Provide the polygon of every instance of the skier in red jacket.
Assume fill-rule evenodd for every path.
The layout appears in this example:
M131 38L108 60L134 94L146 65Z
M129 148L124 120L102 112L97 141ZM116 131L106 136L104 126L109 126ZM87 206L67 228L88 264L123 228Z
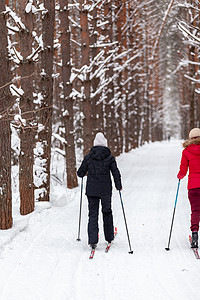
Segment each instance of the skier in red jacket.
M178 179L182 179L186 174L189 167L188 186L188 197L190 202L191 208L191 222L192 240L191 247L193 248L198 247L198 236L200 217L200 128L195 128L190 131L189 135L189 139L186 140L183 144L184 149L182 153L180 168L178 175L177 174Z

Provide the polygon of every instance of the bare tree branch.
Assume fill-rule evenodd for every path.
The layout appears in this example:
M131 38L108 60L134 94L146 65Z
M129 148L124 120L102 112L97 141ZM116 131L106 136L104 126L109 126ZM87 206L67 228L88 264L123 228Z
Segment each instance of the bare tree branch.
M38 70L34 71L32 74L25 76L21 77L17 79L16 78L11 81L12 82L7 83L4 85L0 87L0 89L2 89L8 86L14 82L20 79L20 80L28 78L34 75L37 71Z

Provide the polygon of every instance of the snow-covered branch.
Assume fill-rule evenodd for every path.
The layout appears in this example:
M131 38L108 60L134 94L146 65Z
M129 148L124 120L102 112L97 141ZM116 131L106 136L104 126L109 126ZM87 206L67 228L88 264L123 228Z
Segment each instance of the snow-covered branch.
M105 87L106 86L112 81L110 79L106 79L108 80L105 80L97 90L93 93L91 93L91 98L93 98L102 91ZM97 104L98 106L98 103Z
M26 60L30 61L34 59L34 58L38 53L38 51L39 53L42 49L40 44L37 49L35 49L33 53L26 58Z
M90 48L105 47L110 47L115 45L118 44L118 41L114 41L116 42L108 43L99 43L98 45L98 43L94 45L90 45Z
M7 83L2 86L0 86L0 89L2 89L10 85L14 82L18 80L19 79L15 78L13 80ZM24 79L29 78L35 74L37 72L35 71L31 74L26 76L20 77L20 80Z
M18 52L14 46L12 48L14 52L15 56L15 57L18 59L14 61L17 63L21 63L23 60L23 59L22 55Z
M5 13L8 14L9 14L9 15L13 20L20 30L25 30L26 28L22 21L21 22L21 18L18 17L15 12L14 12L7 6L6 5L6 9Z
M68 144L66 140L58 134L54 133L52 133L52 136L58 140L64 145L67 145Z
M71 38L70 39L71 41L77 45L81 47L81 44L79 43L75 40Z
M33 3L33 0L28 0L28 3L26 4L25 11L27 14L31 12L34 14L37 13L42 12L40 13L45 14L49 11L44 7L44 4L43 3L39 4L39 8L36 8Z
M7 26L8 30L14 32L15 33L19 33L19 27L15 26L11 26L7 21Z
M17 96L21 97L24 93L24 91L20 88L17 87L13 84L10 85L10 90L13 95L13 96Z
M75 25L76 28L81 28L81 26L69 16L69 19L73 25Z
M200 79L196 79L186 74L185 73L184 77L192 81L192 82L199 83L200 83Z
M100 72L110 60L114 54L114 52L110 54L103 62L99 67L94 73L95 74L92 74L90 79L92 79L97 76Z
M98 6L101 1L102 3L102 0L94 1L97 2L90 6L91 7L87 10L90 12L97 6Z
M74 3L75 4L71 3L73 4L68 4L69 7L74 7L75 6L80 12L80 3L79 5L78 1L74 0L72 0Z
M179 28L182 32L187 38L191 38L199 44L200 44L200 38L199 38L192 33L180 22L179 22L178 26Z
M155 54L160 40L163 29L169 14L172 7L174 3L174 0L171 0L168 6L168 8L165 13L165 16L164 16L162 24L158 32L157 38L155 43L154 44L152 56L152 61L154 60Z

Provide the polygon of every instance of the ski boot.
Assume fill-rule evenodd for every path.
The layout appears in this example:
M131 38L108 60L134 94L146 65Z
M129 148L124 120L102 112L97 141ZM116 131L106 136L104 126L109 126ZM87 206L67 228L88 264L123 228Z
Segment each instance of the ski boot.
M192 232L192 237L191 248L198 248L198 232Z
M97 244L90 244L91 249L94 250L97 248Z

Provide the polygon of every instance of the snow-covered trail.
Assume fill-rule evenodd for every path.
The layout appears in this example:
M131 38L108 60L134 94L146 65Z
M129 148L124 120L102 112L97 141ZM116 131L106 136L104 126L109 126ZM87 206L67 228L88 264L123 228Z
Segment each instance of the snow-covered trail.
M102 218L100 214L100 241L93 261L89 260L89 249L87 245L87 201L84 195L83 204L81 230L81 242L77 242L78 221L80 194L80 187L72 191L67 191L67 197L71 199L67 206L65 201L49 203L38 203L35 212L29 216L23 217L16 214L16 219L13 229L6 231L0 231L0 300L103 300L112 299L119 300L134 299L139 300L174 299L193 300L200 292L200 261L196 260L189 246L188 240L190 221L190 209L188 204L186 187L187 179L181 181L170 248L169 253L164 249L167 245L178 180L176 178L182 150L180 140L169 142L158 142L147 145L120 156L117 160L122 176L123 184L122 194L131 242L134 254L128 254L129 249L124 221L118 192L113 190L113 206L114 220L118 230L118 234L109 253L104 253L105 243L102 231Z

